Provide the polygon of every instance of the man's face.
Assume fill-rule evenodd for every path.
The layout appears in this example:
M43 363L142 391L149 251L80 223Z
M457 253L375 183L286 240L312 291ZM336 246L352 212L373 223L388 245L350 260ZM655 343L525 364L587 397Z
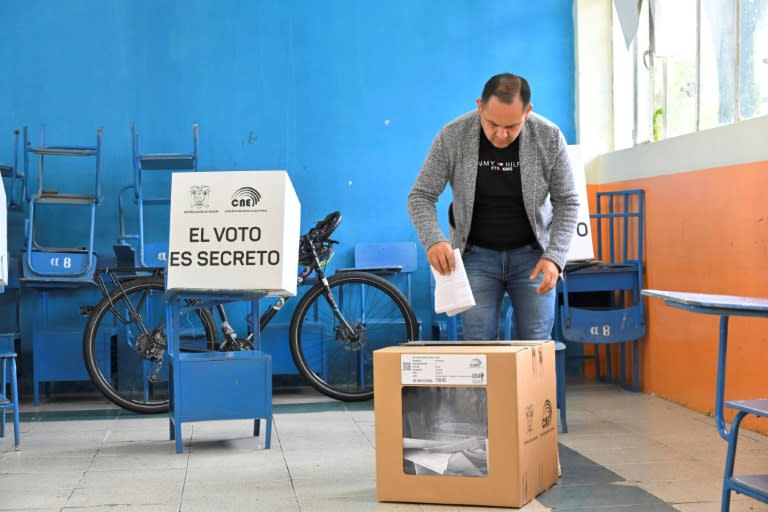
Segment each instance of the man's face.
M477 103L481 126L486 137L496 148L505 148L517 139L532 108L532 103L523 108L523 104L519 96L513 103L504 103L495 96L491 96L485 104L478 98Z

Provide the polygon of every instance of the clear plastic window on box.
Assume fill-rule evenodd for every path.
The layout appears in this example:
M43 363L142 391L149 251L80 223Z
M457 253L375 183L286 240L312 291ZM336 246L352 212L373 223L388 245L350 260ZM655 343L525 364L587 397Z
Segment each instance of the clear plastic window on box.
M403 449L403 469L405 474L425 475L483 477L488 476L488 405L486 388L463 386L449 387L405 386L402 391Z

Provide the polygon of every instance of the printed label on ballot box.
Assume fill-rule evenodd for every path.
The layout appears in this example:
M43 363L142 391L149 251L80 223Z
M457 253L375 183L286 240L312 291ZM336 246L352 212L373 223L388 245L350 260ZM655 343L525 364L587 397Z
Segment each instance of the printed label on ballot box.
M487 385L487 360L485 354L401 354L401 383L405 385L442 384L451 385Z

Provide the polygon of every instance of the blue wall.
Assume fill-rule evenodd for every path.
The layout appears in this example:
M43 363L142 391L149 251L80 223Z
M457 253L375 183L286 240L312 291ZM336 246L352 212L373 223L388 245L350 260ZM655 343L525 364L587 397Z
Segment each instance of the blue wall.
M36 141L38 126L46 124L49 144L94 144L96 127L104 127L104 201L97 212L97 251L108 255L118 233L116 199L118 190L130 182L130 123L136 122L146 152L187 151L191 145L191 122L200 123L200 170L253 169L288 169L301 201L303 228L333 209L341 209L345 218L336 238L342 241L335 264L349 266L355 242L417 240L406 211L405 199L434 136L443 124L473 107L486 79L497 72L512 71L527 77L532 84L534 109L560 125L570 143L575 142L572 0L451 0L329 1L206 0L12 0L0 2L0 60L4 75L0 83L0 162L12 158L12 130L28 124ZM60 161L60 189L83 191L92 173L91 168ZM81 237L80 221L63 213L48 218L44 229L61 237ZM420 318L429 318L428 281L423 250L413 296ZM11 213L9 249L17 253L23 241L22 217ZM163 233L165 224L157 221L155 231Z

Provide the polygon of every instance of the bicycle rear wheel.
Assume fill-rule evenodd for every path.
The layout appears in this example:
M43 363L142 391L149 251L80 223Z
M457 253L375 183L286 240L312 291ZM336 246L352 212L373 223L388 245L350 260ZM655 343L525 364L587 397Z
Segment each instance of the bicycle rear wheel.
M169 411L169 398L166 323L166 303L163 299L165 288L163 278L151 277L132 280L122 284L123 290L117 289L104 298L94 309L84 330L83 351L85 365L94 384L110 401L123 408L140 413L160 413ZM215 326L211 313L205 309L187 309L180 313L180 351L208 351L215 347L216 334ZM129 312L132 306L140 320Z
M342 315L354 331L350 334L342 326L325 294L325 287L321 282L311 288L301 299L297 305L291 321L289 336L292 356L299 371L315 389L332 398L344 401L357 401L368 400L373 397L373 351L389 346L417 339L418 327L416 317L405 296L389 281L369 273L352 271L336 274L328 279L330 292Z

